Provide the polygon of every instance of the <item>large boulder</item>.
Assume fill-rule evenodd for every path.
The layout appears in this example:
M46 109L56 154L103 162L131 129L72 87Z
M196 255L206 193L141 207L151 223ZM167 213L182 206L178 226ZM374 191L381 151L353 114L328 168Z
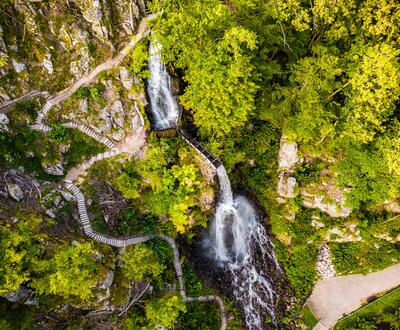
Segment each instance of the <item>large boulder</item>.
M20 302L20 301L28 299L31 295L33 291L32 290L22 286L21 287L11 292L5 296L6 299L11 302Z
M14 59L11 60L13 61L11 61L14 68L17 73L20 73L26 69L26 65L23 63L21 63Z
M19 185L13 183L9 183L8 185L7 183L7 190L9 195L15 200L19 202L20 201L24 198L24 194L22 190Z
M57 176L61 176L64 175L64 168L62 164L60 163L56 163L58 164L42 164L42 166L45 172L51 175Z
M304 197L303 201L303 205L308 208L317 208L321 211L328 214L330 216L335 218L342 217L347 217L351 214L352 210L351 208L344 205L345 201L344 197L340 199L332 199L332 196L326 195L318 196L320 195L310 194L303 190L300 194Z
M298 193L297 193L296 189L297 187L297 183L296 178L288 176L283 173L281 173L279 181L277 187L277 192L281 197L288 198L292 198L296 197Z
M7 132L9 130L8 127L8 126L10 122L9 118L4 113L0 113L0 132Z
M53 70L53 65L51 59L51 54L46 54L44 58L42 63L43 67L47 70L49 74L53 74L54 68Z
M125 67L121 67L119 71L119 75L121 82L123 86L126 90L130 91L133 85L133 80L130 75L128 71Z
M124 124L124 120L125 114L123 105L121 101L122 100L117 100L112 104L110 113L115 124L114 126L116 126L122 128Z
M298 147L296 142L289 142L287 137L283 135L281 138L280 144L279 157L279 168L282 170L290 170L292 169L298 164L299 160L297 153L298 151Z

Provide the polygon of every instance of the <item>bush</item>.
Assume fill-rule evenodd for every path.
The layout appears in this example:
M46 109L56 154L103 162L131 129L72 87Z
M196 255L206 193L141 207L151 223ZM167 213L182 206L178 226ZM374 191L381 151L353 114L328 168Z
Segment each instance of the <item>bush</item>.
M66 140L67 136L67 130L62 124L58 123L54 124L53 124L49 133L50 139L56 142L62 142Z

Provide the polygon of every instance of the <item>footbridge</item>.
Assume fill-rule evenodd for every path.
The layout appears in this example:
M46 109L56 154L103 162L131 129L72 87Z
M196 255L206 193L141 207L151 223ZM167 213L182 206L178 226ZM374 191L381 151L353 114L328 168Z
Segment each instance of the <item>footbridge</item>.
M182 130L179 126L176 126L176 130L181 137L201 156L217 171L218 167L222 166L222 163L211 153L199 142L195 138L191 136L186 132Z

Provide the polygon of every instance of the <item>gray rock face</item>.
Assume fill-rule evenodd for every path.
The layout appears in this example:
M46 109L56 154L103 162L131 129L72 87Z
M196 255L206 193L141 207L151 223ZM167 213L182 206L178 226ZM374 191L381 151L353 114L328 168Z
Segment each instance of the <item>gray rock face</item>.
M287 170L291 169L297 165L299 161L299 159L297 153L298 149L297 144L296 142L291 142L289 143L286 137L282 135L280 143L279 158L279 168L282 170Z
M11 61L14 68L17 73L20 73L26 69L26 65L23 63L18 62L14 59L11 60Z
M114 272L111 270L110 270L107 275L103 282L101 283L100 288L101 289L107 289L112 285L114 276Z
M45 212L47 216L48 216L53 219L57 218L56 217L55 213L51 210L49 209L50 210L46 210L46 212Z
M80 99L79 106L80 111L85 112L87 112L88 108L88 101L86 98L81 100Z
M10 123L9 118L5 115L7 114L1 113L0 114L0 125L8 125Z
M335 218L342 217L347 217L352 213L352 209L346 206L344 206L345 200L344 196L332 198L328 199L326 195L320 196L308 193L305 191L300 192L304 198L303 201L304 206L308 208L317 208L323 212L327 213L330 216ZM331 197L333 195L328 195Z
M119 127L123 127L124 121L124 109L121 101L119 100L117 100L112 104L111 109L111 113L110 111L113 120Z
M61 191L61 194L64 199L68 202L73 202L75 201L75 197L70 193L65 191Z
M133 80L130 76L128 71L125 67L121 67L119 71L119 76L122 84L125 89L129 91L132 88L133 84Z
M42 166L45 172L51 175L60 176L64 175L64 168L62 164L60 163L56 164L42 164Z
M46 54L44 59L42 63L44 67L48 72L50 74L52 74L54 70L53 67L52 61L51 60L51 56L50 54Z
M21 286L20 288L11 292L7 295L5 297L8 301L13 302L20 302L20 301L28 299L31 295L33 291L30 289Z
M277 190L278 194L282 197L289 198L293 198L297 196L296 187L297 189L297 182L295 178L286 176L284 173L281 173L277 188Z
M4 113L0 113L0 132L7 132L9 130L8 125L10 123L9 119Z
M7 184L7 186L8 194L15 200L19 202L20 201L24 198L24 194L20 187L16 184L14 184L10 183L12 184Z

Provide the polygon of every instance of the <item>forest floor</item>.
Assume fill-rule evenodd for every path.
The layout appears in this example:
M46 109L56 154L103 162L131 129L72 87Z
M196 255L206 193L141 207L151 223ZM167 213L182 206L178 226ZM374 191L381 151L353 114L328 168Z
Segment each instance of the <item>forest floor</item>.
M339 319L357 309L367 302L368 298L391 289L400 285L400 264L396 264L381 271L372 273L365 275L353 275L341 276L319 281L316 285L312 293L307 302L308 305L316 317L320 320L315 329L331 329Z

